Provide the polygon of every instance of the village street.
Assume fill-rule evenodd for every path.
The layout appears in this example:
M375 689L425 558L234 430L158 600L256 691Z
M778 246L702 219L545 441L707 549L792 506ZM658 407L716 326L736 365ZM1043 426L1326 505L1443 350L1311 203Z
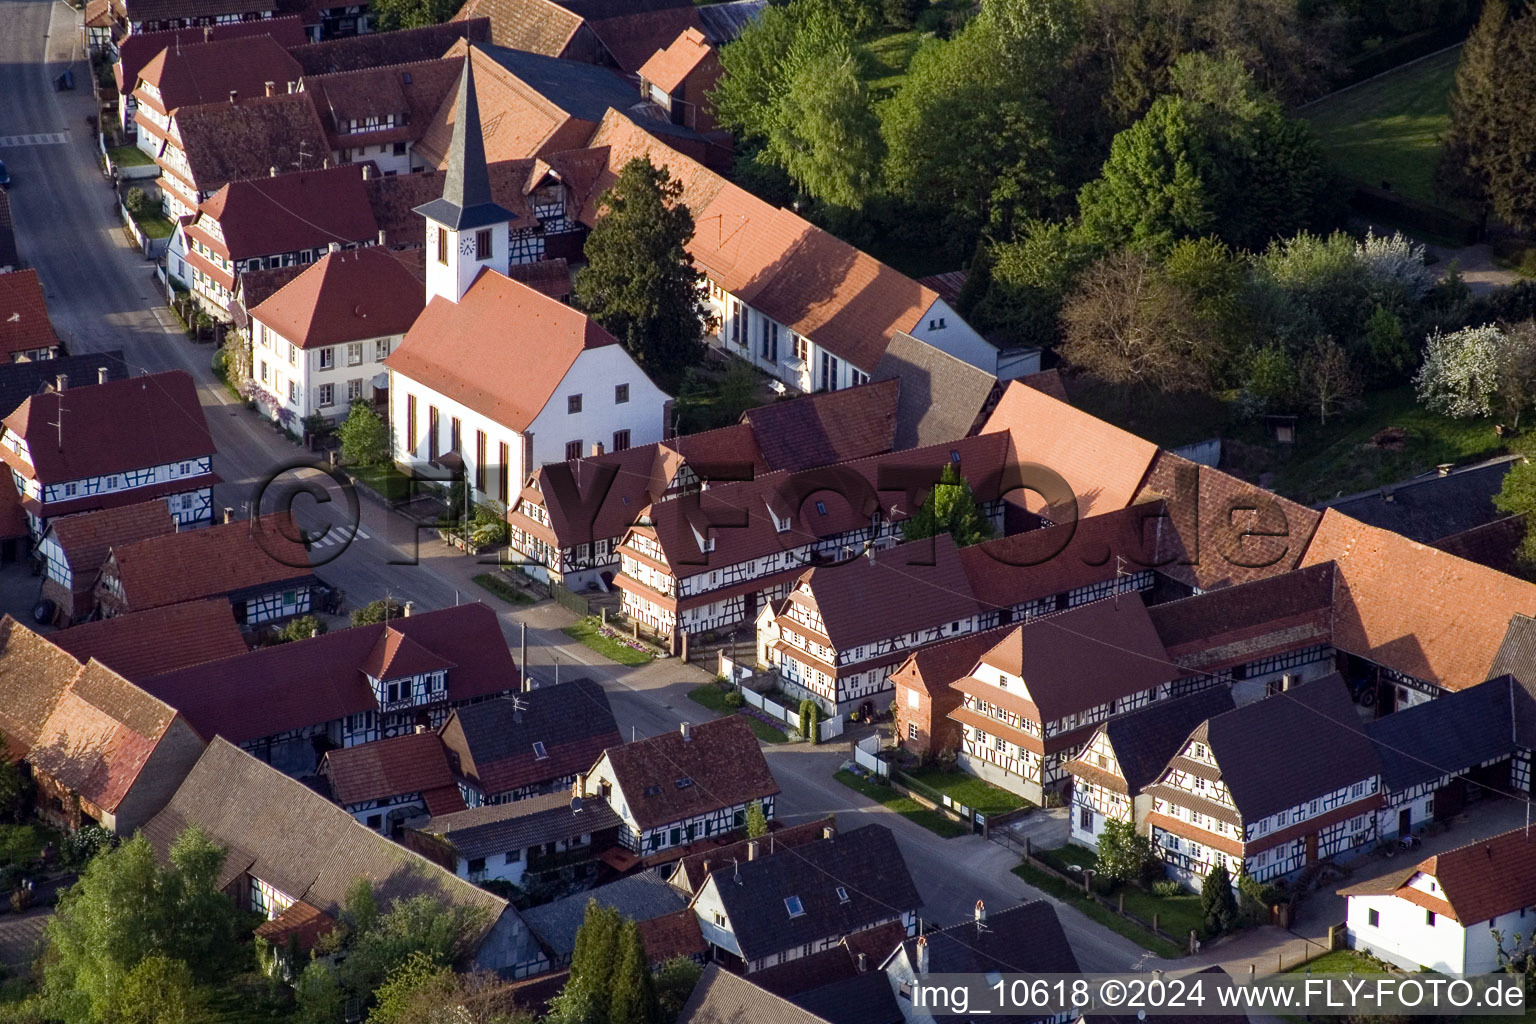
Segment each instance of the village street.
M164 305L154 270L125 240L86 120L94 110L88 67L80 57L78 13L64 4L32 0L0 0L0 155L13 177L12 204L22 259L42 276L53 322L73 352L122 349L130 374L185 368L195 377L218 452L214 467L222 479L214 503L244 516L260 503L262 482L283 469L304 464L307 455L230 397L210 371L211 347L189 343ZM529 647L526 670L541 682L582 674L598 680L608 691L624 737L653 735L711 714L687 699L688 689L710 678L713 670L665 658L640 668L622 668L571 642L559 630L575 616L551 601L515 613L481 590L471 578L485 568L431 537L417 541L408 522L375 501L362 499L356 524L334 484L328 504L301 498L294 511L311 532L328 526L337 531L315 548L318 557L336 556L316 570L324 580L345 590L352 606L389 595L425 611L471 600L494 604L515 651L525 625ZM977 898L995 910L1041 895L1008 871L1018 860L1010 849L976 836L944 840L843 787L831 775L849 753L843 741L819 747L792 745L765 748L781 790L779 817L798 822L835 812L841 830L876 821L893 829L925 903L924 918L943 925L967 918ZM1194 960L1164 963L1069 907L1057 908L1080 966L1086 971L1177 970L1203 963L1256 963L1260 971L1273 970L1277 952L1305 949L1298 937L1273 928L1251 932ZM36 590L25 565L0 571L0 605L25 621ZM63 93L53 90L53 77L72 62L80 89ZM312 470L295 474L311 481L326 479ZM64 142L26 141L57 133Z

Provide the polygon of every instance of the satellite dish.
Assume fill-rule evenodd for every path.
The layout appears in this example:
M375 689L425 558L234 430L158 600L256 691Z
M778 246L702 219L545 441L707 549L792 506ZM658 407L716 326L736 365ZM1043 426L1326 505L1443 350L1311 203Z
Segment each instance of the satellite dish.
M573 813L582 811L583 799L581 796L572 796L570 804L570 809Z

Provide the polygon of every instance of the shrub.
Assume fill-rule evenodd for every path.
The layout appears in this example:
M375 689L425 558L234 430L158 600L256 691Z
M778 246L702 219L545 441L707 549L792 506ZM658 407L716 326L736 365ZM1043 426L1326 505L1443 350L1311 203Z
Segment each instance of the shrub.
M352 626L372 625L399 618L404 614L404 603L394 598L385 598L376 600L360 608L355 609L351 615Z
M1178 881L1171 879L1160 879L1152 883L1151 890L1155 896L1166 898L1179 896L1185 891Z
M294 619L287 623L278 635L279 641L284 643L306 639L325 633L328 628L326 624L313 615L305 615Z
M81 867L94 857L100 851L117 845L116 837L100 825L88 824L65 837L62 844L62 857L66 865L73 867Z
M1224 861L1220 861L1211 870L1204 880L1201 891L1201 904L1206 936L1215 937L1232 929L1238 922L1238 907L1233 893L1230 875Z
M127 192L124 199L124 204L130 213L136 217L141 216L149 210L150 204L147 194L143 188L137 187L132 187Z
M733 690L724 696L723 700L724 706L734 709L738 709L744 707L746 703L742 694L737 691Z

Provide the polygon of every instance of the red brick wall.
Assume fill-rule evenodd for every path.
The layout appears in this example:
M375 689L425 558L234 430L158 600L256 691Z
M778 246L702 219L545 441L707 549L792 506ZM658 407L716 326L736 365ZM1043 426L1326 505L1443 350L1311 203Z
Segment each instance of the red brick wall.
M936 695L931 695L912 673L900 673L892 676L896 689L896 695L892 705L896 740L906 749L919 755L959 749L962 737L961 726L947 717L950 712L961 705L963 698L960 693L946 686ZM918 707L910 707L910 694L915 689L918 695ZM916 739L911 738L910 725L916 725Z

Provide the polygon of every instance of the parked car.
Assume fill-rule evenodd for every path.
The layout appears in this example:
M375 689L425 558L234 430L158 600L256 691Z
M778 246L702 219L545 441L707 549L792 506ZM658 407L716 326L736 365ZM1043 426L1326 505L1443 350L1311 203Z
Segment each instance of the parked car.
M74 74L72 69L66 69L56 80L56 86L58 91L74 90L75 86Z

